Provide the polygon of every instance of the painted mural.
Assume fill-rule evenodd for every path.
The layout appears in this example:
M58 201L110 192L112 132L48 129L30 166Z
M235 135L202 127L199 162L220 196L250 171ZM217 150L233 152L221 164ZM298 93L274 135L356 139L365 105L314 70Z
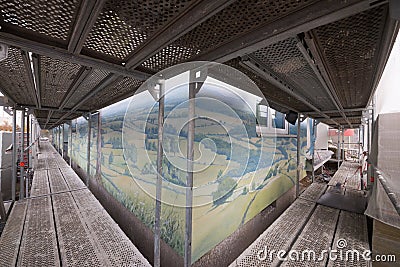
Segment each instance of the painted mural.
M269 133L261 136L257 133L256 104L260 99L240 90L223 90L217 85L211 83L202 87L196 97L195 146L193 205L193 216L192 263L198 259L294 186L296 177L296 141L297 126L288 126L278 134ZM149 91L144 91L130 98L103 109L92 119L91 140L91 175L100 179L104 187L147 226L153 230L154 221L156 178L156 165L158 142L158 128L157 124L158 108L157 102ZM184 246L186 163L188 104L188 88L182 85L165 95L165 116L163 146L164 150L163 171L161 229L162 239L178 253L183 256ZM86 169L88 123L83 117L72 122L72 158L82 168ZM264 124L273 129L285 128L286 123L280 113L268 109L270 121ZM307 150L307 122L303 122L301 128L302 163ZM100 173L96 173L97 160L99 159ZM96 150L98 140L101 145L100 154Z

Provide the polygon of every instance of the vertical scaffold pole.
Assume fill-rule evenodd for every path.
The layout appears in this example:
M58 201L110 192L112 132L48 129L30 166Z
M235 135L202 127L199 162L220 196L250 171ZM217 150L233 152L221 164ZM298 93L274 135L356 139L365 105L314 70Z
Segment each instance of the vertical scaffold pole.
M342 154L341 158L343 161L344 163L345 159L345 134L344 136L345 129L342 129L342 148L341 152Z
M65 132L64 134L65 130L65 123L63 123L61 127L61 145L60 143L61 151L61 155L64 160L65 153L64 152L64 142L65 142L64 138Z
M187 158L187 174L186 197L186 201L185 240L185 247L184 266L187 267L191 265L191 259L192 237L192 213L193 191L193 170L194 148L195 126L195 103L196 87L196 83L190 80L189 85L189 100L188 121Z
M68 142L69 150L68 154L69 158L69 165L72 166L72 121L70 121L69 124L69 140Z
M61 150L62 152L61 147L61 126L56 127L58 128L58 150L61 155Z
M297 166L296 185L296 198L298 198L300 193L300 188L299 184L300 180L300 152L301 148L300 139L301 121L301 116L302 115L298 114L297 127Z
M339 151L341 151L340 148L340 140L341 132L341 128L338 129L337 139L338 137L337 148L337 169L339 169L340 165L341 152Z
M24 165L24 146L25 138L24 134L25 116L25 112L24 108L21 112L21 129L20 148L20 187L19 198L20 200L24 198L24 179L25 173L24 175L25 170Z
M316 135L315 131L316 125L316 120L313 120L312 131L313 135L312 139L313 137L313 145L312 162L312 183L314 182L315 178L314 164L315 156L315 149Z
M88 135L87 152L87 173L86 186L89 187L90 173L90 151L91 133L91 114L89 111L88 116Z
M14 106L13 112L13 116L12 135L12 145L13 149L12 150L12 200L15 201L16 199L16 191L17 171L17 134L16 130L17 116L17 111L15 107Z
M160 229L161 221L161 210L162 176L163 150L163 144L162 146L163 137L164 115L164 103L165 99L164 96L165 88L164 90L165 83L161 82L159 85L159 98L158 103L159 101L158 120L158 139L157 162L157 170L156 193L155 221L154 232L155 230L154 243L154 266L159 267L161 263L160 259L161 255L160 250L160 245L161 227Z

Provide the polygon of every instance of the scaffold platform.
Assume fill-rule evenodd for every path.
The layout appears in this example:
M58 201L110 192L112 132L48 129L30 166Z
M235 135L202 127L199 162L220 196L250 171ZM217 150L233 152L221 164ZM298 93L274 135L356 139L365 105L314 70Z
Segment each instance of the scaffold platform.
M19 266L151 266L148 262L106 211L77 175L49 143L42 143L32 184L31 194L28 198L15 202L13 206L0 239L0 267Z

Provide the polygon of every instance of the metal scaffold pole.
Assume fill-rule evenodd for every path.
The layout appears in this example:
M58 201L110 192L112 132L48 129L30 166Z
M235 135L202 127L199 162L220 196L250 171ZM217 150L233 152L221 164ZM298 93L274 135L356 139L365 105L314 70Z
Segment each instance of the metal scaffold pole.
M16 130L17 116L17 111L15 107L14 107L13 111L13 115L12 134L12 200L15 201L16 199L16 190L17 172L17 134Z
M193 192L193 170L194 148L195 126L195 103L196 87L196 83L190 81L189 86L189 100L188 121L187 158L187 174L186 197L186 209L185 232L185 245L184 266L187 267L191 265L192 234L192 214Z
M27 146L29 146L31 141L30 136L30 130L31 132L30 125L30 117L29 113L27 113L26 120L26 131L27 135L26 136L26 140ZM29 151L28 149L27 154L28 152L27 163L27 168L28 170L31 166L31 163Z
M316 135L315 131L316 125L316 120L313 120L312 131L313 135L312 139L313 137L313 145L312 162L312 182L314 182L315 178L314 162L315 158L315 147Z
M69 139L68 143L69 149L68 153L69 159L69 165L72 166L72 121L70 121L69 124L70 128L69 126Z
M300 191L300 184L299 186L300 178L300 153L301 147L300 140L301 120L301 116L302 115L298 114L297 125L297 166L296 185L296 198L299 197Z
M20 148L20 186L19 199L23 199L24 197L24 178L25 174L24 161L24 144L25 138L24 134L25 114L25 110L22 110L21 113L21 129Z
M341 151L342 155L341 158L344 162L345 158L345 134L344 136L345 129L342 129L342 147Z
M86 186L89 187L90 173L90 152L91 134L91 114L89 111L88 116L88 135L87 152L87 171Z
M25 177L25 196L28 197L29 197L29 178L28 171L31 167L30 153L30 147L29 149L31 139L30 138L30 117L29 113L27 113L26 120L26 124L27 132L26 136L27 142L26 140L27 146L27 151L26 149L27 157L27 164L26 169L27 173ZM24 150L23 150L24 152L26 151Z
M165 83L161 82L159 85L159 98L158 103L159 101L158 120L158 139L157 162L157 171L156 194L155 222L154 231L155 231L154 242L154 266L159 267L161 263L160 259L161 255L160 250L160 245L161 227L160 229L161 221L161 202L162 184L162 180L163 148L163 144L162 146L163 138L164 114L164 100L165 102L164 94L165 90L164 89Z
M341 151L340 148L340 140L341 132L341 128L338 128L338 132L337 137L338 138L337 145L337 169L339 169L340 165L341 152L339 151Z
M63 123L61 127L60 136L61 134L61 142L60 146L61 150L61 155L64 160L65 153L64 152L64 142L65 142L64 138L65 132L64 134L65 128L65 124Z

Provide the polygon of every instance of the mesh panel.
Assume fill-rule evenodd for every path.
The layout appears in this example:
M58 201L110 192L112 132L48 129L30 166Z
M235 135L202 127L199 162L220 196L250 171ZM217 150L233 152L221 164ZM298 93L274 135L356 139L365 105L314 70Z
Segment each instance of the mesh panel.
M347 241L346 250L351 250L353 249L358 251L361 253L369 249L368 237L366 216L362 214L353 213L345 211L341 211L335 236L332 249L337 251L337 244L338 240L343 239ZM371 266L371 263L365 260L361 255L358 260L350 258L346 261L338 256L338 259L334 261L330 260L328 263L328 267L337 266Z
M316 28L313 33L316 38L328 66L329 71L334 74L332 77L337 94L344 107L349 108L367 105L374 77L374 72L376 67L375 62L379 54L379 46L385 21L386 7L380 6L375 8L330 24Z
M142 83L142 81L136 80L132 78L126 77L117 81L104 89L85 104L84 109L91 110L98 109L111 104L115 102L117 98L125 95L130 92L133 94L136 90ZM101 103L101 106L98 104Z
M62 175L59 170L60 169L50 169L49 171L48 169L48 174L49 178L51 191L53 193L69 191L66 183ZM50 157L47 159L50 160Z
M308 218L314 209L315 203L301 199L297 199L279 218L275 220L273 224L250 245L229 267L241 266L245 267L252 266L276 266L280 263L276 256L273 261L266 260L261 262L257 257L258 251L263 250L267 247L268 251L275 250L288 250L298 234L302 229Z
M77 204L82 213L85 217L89 228L96 238L97 242L106 255L111 264L110 266L150 266L146 259L141 254L112 219L93 195L87 189L72 192L72 193Z
M12 0L0 1L0 14L2 15L4 22L14 25L59 39L66 40L68 36L69 30L72 24L72 19L74 15L74 11L78 5L78 0L36 0L32 1Z
M0 266L16 266L18 252L20 243L20 239L23 231L23 227L25 222L25 215L28 201L19 201L15 203L15 204L8 218L7 222L0 239Z
M57 227L57 231L61 255L63 266L80 266L84 267L99 266L108 266L103 261L101 255L96 249L96 247L86 226L80 214L70 193L65 193L61 194L52 195L54 210L54 215Z
M182 0L164 1L153 0L147 1L110 0L106 2L105 6L93 28L85 44L85 47L95 51L104 53L118 58L123 59L137 47L142 43L153 33L179 14L190 2Z
M19 104L35 105L35 104L33 95L27 94L27 88L31 88L28 78L28 73L25 69L20 50L15 48L10 47L8 51L8 57L4 60L0 62L0 85L1 89L6 91Z
M68 102L67 107L71 108L90 91L101 81L110 73L105 71L104 71L96 69L94 70L93 70L91 74L89 74L79 87L79 88L71 97Z
M73 81L80 67L79 65L43 56L41 56L41 83L42 87L41 89L42 105L45 106L58 107L65 94Z
M85 188L87 187L85 185L76 173L69 167L63 167L65 168L60 168L62 175L63 173L64 178L66 181L70 190L75 190Z
M178 63L183 62L200 53L200 49L193 48L186 46L180 46L176 44L168 46L152 57L145 61L141 66L153 72L157 72L170 66L172 66Z
M295 109L301 111L305 112L310 111L310 108L304 104L288 94L280 90L273 85L263 79L257 75L238 64L238 60L235 59L225 63L237 69L248 76L249 78L253 80L265 96L267 101L275 101L279 103L282 103Z
M299 197L303 199L311 201L316 202L325 191L327 186L326 185L325 183L318 183L314 182L308 187L306 189Z
M305 251L311 249L315 252L316 255L324 255L324 260L318 261L320 260L312 260L304 262L296 261L291 261L288 257L288 261L283 262L282 266L325 266L327 261L327 253L323 254L322 251L325 250L327 251L331 246L332 240L335 232L335 228L338 218L339 214L339 210L323 206L317 206L317 207L304 229L296 241L291 249L297 251Z
M177 40L157 54L151 59L147 61L143 66L148 65L161 66L166 67L183 61L190 57L189 52L193 52L192 57L200 52L203 53L245 33L262 25L277 19L302 8L315 1L311 0L293 0L289 1L279 0L280 1L272 0L265 1L251 0L237 1L204 22L194 29ZM167 63L163 55L170 55L175 53L174 60ZM182 50L187 53L181 54Z
M27 211L25 227L18 259L18 266L39 266L43 267L52 266L60 266L53 218L51 202L51 198L47 196L38 198L30 199Z
M36 169L34 173L34 175L30 195L32 197L34 197L49 194L50 192L48 180L47 175L47 171L45 170ZM42 167L40 168L43 169L43 165L44 160L42 159L38 159L38 167Z
M354 183L358 183L357 187L359 187L360 183L359 173L357 170L359 166L359 164L354 162L344 161L329 182L328 185L333 186L334 186L338 183L339 183L343 186L347 186L347 181L349 181L349 187L353 189L354 185Z
M389 113L387 114L380 114L375 124L375 128L372 145L372 148L369 154L369 163L371 163L371 167L377 167L382 175L374 172L375 181L373 185L372 195L369 201L366 213L369 216L386 224L400 229L400 216L396 210L398 210L400 203L400 178L399 180L400 167L398 163L400 156L400 144L399 140L400 128L400 113ZM390 194L391 200L383 185L384 183Z
M283 41L279 42L257 51L251 54L266 66L269 72L296 91L303 95L318 107L323 110L330 110L335 109L335 107L327 94L325 93L322 85L296 45L297 45L297 38L290 38Z

